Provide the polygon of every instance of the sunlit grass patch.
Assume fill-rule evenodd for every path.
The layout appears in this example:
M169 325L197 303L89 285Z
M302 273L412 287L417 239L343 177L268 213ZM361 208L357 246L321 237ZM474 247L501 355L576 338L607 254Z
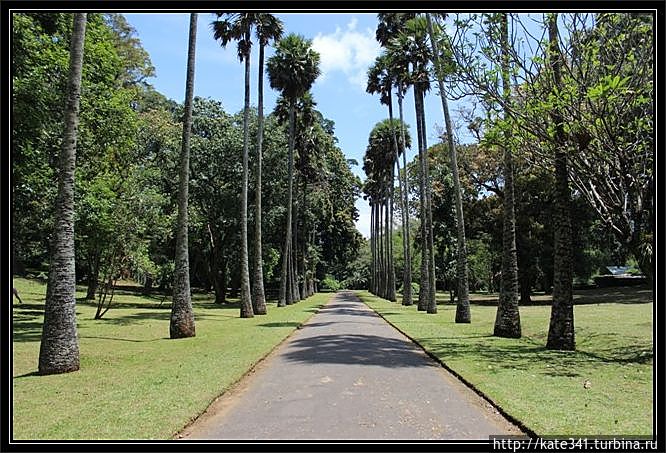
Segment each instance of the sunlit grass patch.
M120 291L114 297L114 305L102 320L94 320L95 304L77 302L77 315L81 361L81 371L60 375L36 376L43 312L45 285L33 280L15 279L14 284L18 289L24 303L13 302L13 439L162 439L169 438L202 412L215 398L226 390L330 298L333 294L319 294L291 306L277 308L274 302L268 302L268 315L240 320L238 304L216 305L212 295L195 294L193 298L197 337L177 340L169 340L170 298L159 307L162 297L143 297ZM82 287L76 297L83 298L85 293Z
M575 305L575 321L577 351L573 352L559 352L545 349L550 313L549 305L520 307L523 338L517 340L492 337L496 307L472 305L472 324L458 324L454 323L455 305L440 305L435 315L418 312L415 306L407 307L375 297L365 291L357 294L371 307L488 397L509 414L539 435L613 435L622 436L653 434L653 372L652 303L612 303L612 296L607 296L610 303Z

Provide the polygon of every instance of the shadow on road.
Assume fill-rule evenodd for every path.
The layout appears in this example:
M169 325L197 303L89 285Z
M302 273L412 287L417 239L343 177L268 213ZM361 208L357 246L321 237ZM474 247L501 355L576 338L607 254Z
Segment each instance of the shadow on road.
M372 365L393 368L434 366L432 362L426 359L423 355L419 354L404 340L364 334L339 334L335 335L322 335L294 340L291 345L297 350L287 352L285 356L289 361L310 363L314 364L323 363Z

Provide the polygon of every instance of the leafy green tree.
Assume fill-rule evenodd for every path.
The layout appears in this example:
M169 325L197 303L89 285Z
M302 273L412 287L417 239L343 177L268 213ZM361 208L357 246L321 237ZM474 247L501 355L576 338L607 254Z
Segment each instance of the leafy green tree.
M209 275L209 281L214 290L216 303L226 303L227 287L230 267L236 267L230 259L240 254L239 241L235 240L240 230L240 209L238 200L242 182L242 167L237 161L238 150L242 145L242 126L244 111L240 117L240 127L238 127L238 115L233 117L224 112L221 102L195 97L193 107L191 168L194 176L190 184L193 208L197 211L200 219L199 240L201 251L206 257L208 264L206 271Z
M575 14L564 23L573 36L563 51L566 55L563 71L563 90L556 99L567 121L564 126L571 151L567 153L571 182L595 211L599 219L615 235L616 240L626 245L638 262L642 271L649 279L653 279L654 219L654 70L654 41L653 18L651 14L599 13L591 21L581 14Z
M67 97L64 128L60 158L58 197L56 201L56 219L48 284L39 356L39 374L56 374L77 371L79 367L79 350L76 323L74 227L74 184L78 119L86 22L86 13L78 13L73 16L73 24L70 47L70 58Z

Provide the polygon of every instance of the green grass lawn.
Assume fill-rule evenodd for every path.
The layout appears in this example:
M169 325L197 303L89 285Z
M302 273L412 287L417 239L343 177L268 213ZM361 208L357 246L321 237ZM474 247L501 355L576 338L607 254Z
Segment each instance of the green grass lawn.
M293 305L278 309L274 303L268 302L268 315L240 320L238 304L220 306L214 304L212 295L195 294L193 298L197 334L194 338L169 340L170 298L158 309L162 296L142 297L118 290L114 299L115 306L100 320L94 320L95 306L79 301L77 309L81 369L77 372L59 375L41 376L36 374L43 316L45 285L33 280L13 279L24 303L13 302L13 439L168 439L207 408L216 397L225 391L330 298L331 294L319 294ZM85 297L84 288L80 288L77 297Z
M575 435L580 436L603 435L651 435L653 431L653 303L647 298L641 303L634 297L631 302L617 303L607 289L606 303L576 305L574 314L577 350L571 353L545 350L550 313L550 306L528 306L520 308L523 338L517 340L492 337L496 307L471 305L472 324L454 324L455 305L438 305L438 314L432 315L416 311L416 306L406 307L377 298L366 292L357 292L364 302L397 327L512 416L538 435ZM590 380L590 388L583 387L586 380Z

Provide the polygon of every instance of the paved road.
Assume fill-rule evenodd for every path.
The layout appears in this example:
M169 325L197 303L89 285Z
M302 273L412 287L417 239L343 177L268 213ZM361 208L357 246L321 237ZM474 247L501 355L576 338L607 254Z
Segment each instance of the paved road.
M232 391L222 396L196 421L181 433L182 439L349 440L487 439L491 434L520 434L519 430L503 418L487 403L431 359L409 340L362 303L352 292L342 292L337 295L261 364Z

